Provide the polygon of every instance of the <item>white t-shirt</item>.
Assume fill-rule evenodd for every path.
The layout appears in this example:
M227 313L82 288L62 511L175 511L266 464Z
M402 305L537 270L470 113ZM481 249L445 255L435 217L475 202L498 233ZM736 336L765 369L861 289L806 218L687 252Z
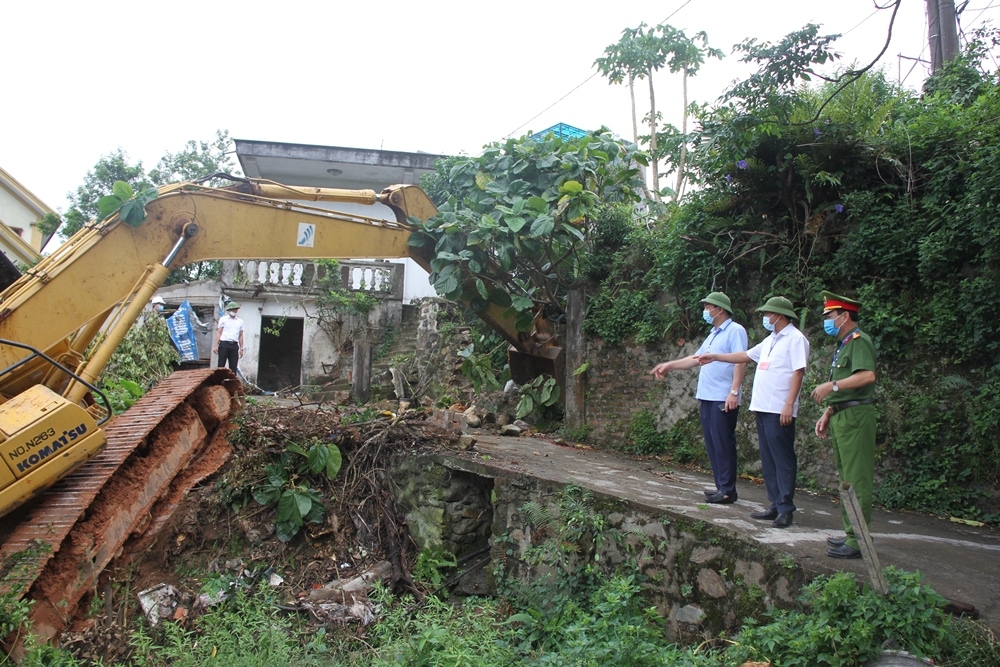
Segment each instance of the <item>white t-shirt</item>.
M751 411L781 414L790 391L791 380L794 372L807 366L810 349L808 339L793 325L789 324L779 332L773 332L760 343L747 351L748 356L757 364L750 407ZM798 394L793 407L793 417L797 417L799 406Z
M220 342L238 342L240 333L244 328L244 322L238 317L231 317L227 314L220 319L218 327L221 332Z

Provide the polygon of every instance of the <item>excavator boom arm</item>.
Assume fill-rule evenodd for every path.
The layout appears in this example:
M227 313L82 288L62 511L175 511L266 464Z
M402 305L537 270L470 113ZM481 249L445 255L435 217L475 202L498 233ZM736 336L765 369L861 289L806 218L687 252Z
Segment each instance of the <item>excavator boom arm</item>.
M171 267L208 260L269 258L290 260L411 257L430 273L433 249L408 246L412 220L427 221L438 212L423 190L413 185L394 185L382 191L292 187L268 181L249 179L225 190L185 182L160 188L158 197L146 205L146 221L132 228L116 215L90 224L0 294L0 338L25 342L78 371L85 380L95 382L112 352L154 292L163 283ZM517 331L512 312L493 303L478 315L511 344L512 371L522 367L518 380L544 372L558 375L559 349ZM69 382L66 375L36 363L16 372L3 372L25 356L23 350L0 345L0 395L9 397L40 383L76 401L85 393L82 385ZM346 202L361 205L383 204L393 211L394 221L311 206L302 201ZM102 350L87 349L100 336Z

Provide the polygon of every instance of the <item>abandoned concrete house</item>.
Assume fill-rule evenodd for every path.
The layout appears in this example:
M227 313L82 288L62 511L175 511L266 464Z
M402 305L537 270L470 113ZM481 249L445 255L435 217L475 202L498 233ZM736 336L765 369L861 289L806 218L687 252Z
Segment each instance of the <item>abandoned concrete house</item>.
M239 317L245 322L245 352L239 366L242 373L265 391L277 391L350 379L355 337L364 336L367 329L399 325L404 304L435 294L425 271L409 259L358 258L339 262L340 279L346 289L370 293L379 303L364 323L347 318L335 322L317 317L316 288L325 267L313 261L293 262L261 258L247 261L225 261L220 279L165 286L156 293L166 301L168 312L187 300L200 321L194 323L200 365L217 365L212 351L214 335L224 299L240 303ZM439 155L240 140L235 140L237 156L246 177L267 179L294 186L379 190L390 185L418 183L420 177L431 170ZM319 203L315 206L390 220L394 219L390 209L379 204L372 207L339 203Z

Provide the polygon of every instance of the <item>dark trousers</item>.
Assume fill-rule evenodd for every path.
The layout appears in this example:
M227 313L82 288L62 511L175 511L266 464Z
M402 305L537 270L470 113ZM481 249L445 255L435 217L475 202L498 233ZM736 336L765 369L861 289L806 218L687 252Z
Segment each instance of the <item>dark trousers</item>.
M218 348L218 367L221 368L225 366L227 362L231 370L236 373L238 369L239 355L239 346L238 342L232 341L220 341Z
M797 460L794 447L795 419L787 426L780 426L780 414L760 412L756 412L756 419L763 475L769 503L781 513L793 512L796 508L793 502L797 471Z
M736 492L737 456L735 432L739 408L725 412L725 401L714 401L700 400L700 420L706 448L717 490L725 495L731 495Z

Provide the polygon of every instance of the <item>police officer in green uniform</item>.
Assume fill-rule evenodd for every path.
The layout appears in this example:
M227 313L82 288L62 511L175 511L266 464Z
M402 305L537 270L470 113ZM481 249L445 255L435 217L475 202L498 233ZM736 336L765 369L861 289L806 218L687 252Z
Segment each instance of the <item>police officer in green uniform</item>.
M818 403L827 402L827 408L815 425L815 433L820 439L832 436L834 455L841 482L850 482L855 489L866 524L870 525L871 518L875 456L876 420L874 401L874 384L876 380L876 352L871 338L860 330L858 323L859 302L824 290L824 331L829 335L837 337L838 343L831 367L830 380L819 385L812 393L812 398ZM845 509L841 507L846 536L843 538L828 537L828 555L835 558L857 558L861 556L859 545Z

